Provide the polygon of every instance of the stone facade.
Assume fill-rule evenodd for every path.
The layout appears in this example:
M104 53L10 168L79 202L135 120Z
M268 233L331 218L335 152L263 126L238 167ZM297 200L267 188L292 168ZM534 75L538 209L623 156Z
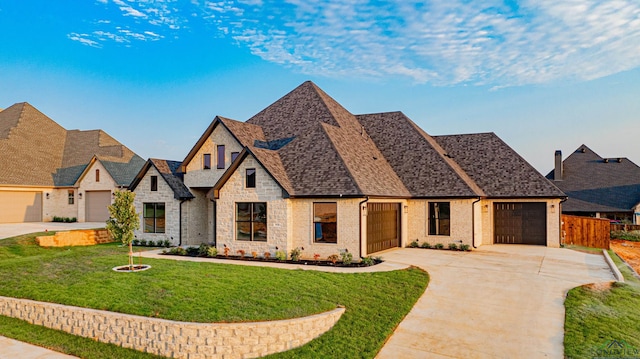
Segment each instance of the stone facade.
M204 358L220 359L255 358L292 349L303 345L331 329L344 313L344 308L306 317L286 320L245 323L197 323L179 322L62 305L0 296L0 315L16 318L35 324L103 342L167 357L195 359Z
M409 200L408 216L409 218L409 226L408 241L418 240L419 243L427 242L432 245L441 243L446 246L450 243L454 243L458 245L465 244L472 246L472 231L471 227L472 219L472 205L473 199L454 200L448 199L431 199L427 200ZM429 222L428 218L429 202L446 202L450 204L450 235L429 235Z
M49 190L43 193L43 221L52 221L53 217L72 218L78 218L78 190L75 188L58 188ZM69 204L68 194L70 190L74 192L74 204ZM49 199L46 199L46 193L50 193Z
M45 247L55 247L78 246L86 246L112 242L114 241L106 229L100 229L98 230L80 230L56 232L53 236L46 236L36 237L36 240L39 245Z
M117 183L113 179L108 172L100 162L101 161L95 161L90 167L86 169L83 176L77 182L78 193L77 202L78 214L77 218L79 222L85 222L86 218L85 203L87 191L104 191L108 190L113 193L118 187ZM96 181L96 170L99 170L99 181ZM82 193L82 198L78 195Z
M219 193L219 197L216 201L216 242L218 250L222 252L225 245L230 248L231 254L235 255L238 249L245 250L247 254L256 251L261 255L266 252L270 252L273 257L277 248L288 252L291 248L291 223L290 219L291 209L291 201L283 198L282 190L277 183L252 156L247 156L239 167L231 176ZM237 202L265 202L267 206L267 242L253 241L242 241L236 240L236 206ZM256 188L246 188L245 172L250 168L256 169Z
M213 131L207 140L203 144L190 162L186 165L186 172L184 176L184 182L186 186L190 188L195 187L213 187L224 173L231 163L231 152L242 152L242 147L235 139L228 130L219 124ZM225 169L217 169L217 145L225 145ZM203 169L203 154L211 154L211 169Z
M135 195L134 204L140 219L140 229L135 231L135 238L143 240L161 241L168 240L174 245L178 245L180 238L180 200L174 199L174 192L154 166L151 166L144 176L135 191ZM144 228L143 203L165 203L165 233L145 233ZM157 191L151 191L151 176L157 176Z

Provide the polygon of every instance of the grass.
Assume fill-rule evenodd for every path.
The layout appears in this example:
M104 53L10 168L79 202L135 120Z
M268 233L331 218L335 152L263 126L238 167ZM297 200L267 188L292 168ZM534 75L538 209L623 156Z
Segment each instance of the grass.
M127 250L114 244L86 247L42 249L35 244L34 234L0 240L0 275L3 279L0 295L9 296L182 321L211 322L234 322L272 320L299 317L334 309L338 305L345 305L346 311L342 318L330 332L302 347L274 357L374 357L388 337L424 291L428 282L428 274L415 268L399 271L380 273L343 274L193 262L145 259L143 263L152 265L152 270L136 273L116 273L110 268L127 263ZM84 354L64 348L58 350L86 358L102 358L99 349ZM0 321L0 336L17 337L3 323L10 319L3 317ZM54 346L58 343L82 339L53 339L38 345ZM20 327L27 334L31 325L24 323ZM60 333L54 336L66 338L69 334ZM99 347L107 344L94 343Z
M640 242L640 231L637 230L633 231L611 231L610 239L618 239L632 241L636 242Z
M613 283L610 288L604 287L580 286L569 291L565 303L565 336L564 341L565 357L570 358L603 357L609 354L601 351L614 341L623 342L624 349L634 357L639 356L640 348L640 309L640 282L622 262L618 256L610 250L609 253L625 278L625 283Z

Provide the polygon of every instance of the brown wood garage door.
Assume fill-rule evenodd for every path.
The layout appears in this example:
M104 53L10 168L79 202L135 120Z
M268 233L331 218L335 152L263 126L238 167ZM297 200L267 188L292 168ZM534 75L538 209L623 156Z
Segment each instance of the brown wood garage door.
M0 194L0 223L38 222L42 222L42 192L30 192L8 191L2 191Z
M369 254L391 248L400 246L400 203L367 203L367 253Z
M86 199L85 208L86 212L85 213L86 218L85 219L86 222L104 222L109 219L110 215L109 214L108 207L111 203L111 191L88 191L84 194Z
M528 203L494 203L494 243L499 244L523 244L546 245L546 203L542 202L534 203Z

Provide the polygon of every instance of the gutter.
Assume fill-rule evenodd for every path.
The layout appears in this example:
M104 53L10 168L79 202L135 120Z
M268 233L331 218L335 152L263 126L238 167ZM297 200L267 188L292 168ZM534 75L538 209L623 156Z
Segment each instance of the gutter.
M568 200L568 198L570 197L566 196L559 202L558 215L560 216L559 225L560 243L562 247L564 244L562 232L562 203L563 203Z
M481 199L481 197L479 197L473 202L472 203L472 244L473 248L479 248L476 246L475 239L475 212L474 207L475 203L478 203Z
M367 196L363 201L359 202L359 206L358 206L360 214L359 219L359 255L358 259L362 258L362 211L361 206L365 203L369 201L369 196Z

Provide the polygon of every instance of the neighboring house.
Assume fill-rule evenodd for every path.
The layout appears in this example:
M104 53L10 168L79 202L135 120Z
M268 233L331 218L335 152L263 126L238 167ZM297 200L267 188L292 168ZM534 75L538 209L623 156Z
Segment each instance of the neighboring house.
M144 163L143 159L101 130L82 131L65 129L32 106L27 103L18 103L0 112L0 223L50 221L55 217L77 218L79 222L102 222L109 218L107 207L111 202L113 191L119 188L126 188Z
M498 243L526 243L558 247L560 238L560 202L566 196L493 133L431 137L401 112L361 115L353 115L311 82L307 81L244 123L217 116L185 158L180 168L187 191L179 186L162 186L165 218L165 235L151 234L151 226L136 232L138 238L173 239L174 244L214 243L221 251L226 245L234 255L239 249L260 254L302 247L307 258L316 253L324 257L347 250L357 258L390 248L407 245L410 241L477 246ZM151 176L156 176L153 159L132 186L136 194L138 212L161 200L151 197ZM192 199L177 194L176 189L194 195ZM174 230L181 225L180 237L176 238ZM183 219L178 225L168 217ZM140 215L145 222L150 216Z
M563 161L561 151L555 151L555 168L546 176L570 197L562 206L562 212L568 214L604 218L638 224L640 223L640 168L627 158L602 158L585 145L581 146Z

